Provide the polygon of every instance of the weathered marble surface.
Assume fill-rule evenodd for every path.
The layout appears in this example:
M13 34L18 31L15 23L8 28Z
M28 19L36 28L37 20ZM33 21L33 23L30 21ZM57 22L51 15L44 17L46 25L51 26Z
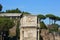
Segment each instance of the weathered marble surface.
M23 15L23 18L22 16L20 23L21 21L20 32L20 40L37 40L37 16L31 15Z
M37 36L36 33L37 35L37 29L35 28L21 28L20 33L20 39L23 40L36 40Z

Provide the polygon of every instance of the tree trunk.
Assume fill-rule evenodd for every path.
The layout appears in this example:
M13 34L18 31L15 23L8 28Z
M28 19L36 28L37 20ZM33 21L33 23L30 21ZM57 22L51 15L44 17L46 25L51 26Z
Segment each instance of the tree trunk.
M54 20L54 25L56 22L56 20Z
M2 40L2 35L0 35L0 40Z
M20 20L18 18L17 23L16 27L17 26L16 30L16 34L17 40L21 39L20 38L19 35L20 37L20 29L19 28L20 24Z
M1 31L1 40L3 40L2 33Z
M49 26L50 24L50 18L49 20Z

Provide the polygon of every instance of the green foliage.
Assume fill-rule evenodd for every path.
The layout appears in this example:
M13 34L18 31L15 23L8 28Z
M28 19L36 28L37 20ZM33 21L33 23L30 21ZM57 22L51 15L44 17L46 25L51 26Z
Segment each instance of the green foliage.
M21 12L17 7L16 9L8 10L6 10L6 13L21 13Z
M60 17L56 16L56 20L55 18L56 21L60 21Z
M45 16L53 20L60 20L60 17L56 16L52 14L48 14Z
M47 28L43 21L41 22L40 23L40 29L47 29Z
M0 31L5 30L5 31L13 27L14 25L14 24L13 20L11 20L8 18L0 18Z
M21 12L24 14L31 14L28 12Z
M20 20L17 20L17 22L16 33L17 40L20 39L20 27L19 29L20 24Z
M5 37L8 37L9 31L9 29L13 27L14 25L14 21L11 19L3 17L0 17L0 35L3 35L5 34ZM3 34L2 33L3 31Z
M55 19L56 17L56 16L52 14L48 14L45 16L51 19Z
M39 18L40 22L41 20L46 18L44 15L40 14L36 16Z
M52 20L54 20L54 25L56 21L60 21L60 17L56 16L52 14L48 14L45 16Z
M2 9L2 5L0 3L0 12Z

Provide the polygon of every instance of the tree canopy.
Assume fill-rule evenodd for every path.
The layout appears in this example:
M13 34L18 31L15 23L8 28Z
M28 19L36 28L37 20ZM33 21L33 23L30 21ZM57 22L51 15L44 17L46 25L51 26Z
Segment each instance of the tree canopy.
M40 29L47 29L47 27L43 21L41 22L40 23Z
M56 16L52 14L46 14L46 17L52 20L54 20L54 25L56 21L60 21L60 17Z
M31 14L28 12L24 12L24 11L21 13L26 14Z
M2 9L2 5L0 3L0 12Z
M40 14L36 16L38 17L41 22L42 18L44 20L46 17L44 15Z
M16 9L8 10L6 10L6 13L21 13L25 14L29 14L31 13L27 12L22 11L24 12L20 11L17 7Z
M0 31L9 29L13 27L14 25L14 24L13 20L11 20L8 18L0 18Z
M17 7L16 9L8 10L6 10L6 13L21 13L21 12Z
M46 18L47 17L51 19L55 19L57 17L55 15L51 14L46 14Z

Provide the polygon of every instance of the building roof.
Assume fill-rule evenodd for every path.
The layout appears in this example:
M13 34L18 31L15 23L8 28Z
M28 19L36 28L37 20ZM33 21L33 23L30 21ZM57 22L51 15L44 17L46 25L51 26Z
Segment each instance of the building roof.
M0 16L21 16L23 14L21 13L0 13Z

